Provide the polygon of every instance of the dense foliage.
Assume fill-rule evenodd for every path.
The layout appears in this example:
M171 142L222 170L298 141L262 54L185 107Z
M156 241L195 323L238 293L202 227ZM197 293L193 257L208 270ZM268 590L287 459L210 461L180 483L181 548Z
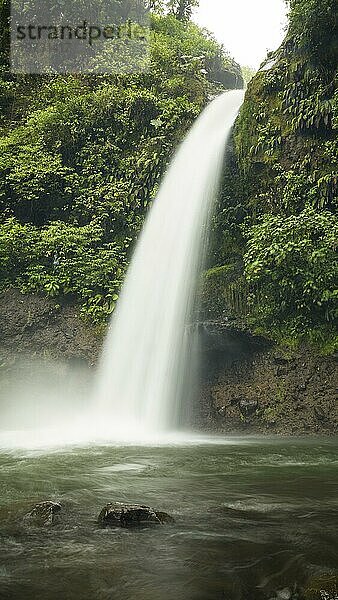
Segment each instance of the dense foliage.
M60 76L14 76L8 70L8 1L0 1L1 38L0 71L0 172L0 287L17 286L23 291L35 291L80 302L83 313L99 323L113 310L134 243L171 154L212 95L229 88L242 87L243 79L239 68L210 35L189 21L195 0L152 0L150 43L151 69L134 75ZM204 317L234 316L252 327L279 340L311 340L327 352L332 351L336 305L334 258L337 228L334 214L338 183L337 154L337 56L336 9L333 0L290 0L290 26L282 46L269 56L257 75L244 68L248 90L234 133L233 153L226 166L219 203L213 219L213 232L202 306Z
M191 18L193 10L198 4L200 0L169 0L168 4L170 12L176 16L180 21L188 20Z
M266 214L258 224L249 226L247 250L244 258L246 278L250 284L257 285L259 301L256 312L265 320L283 325L289 320L294 320L294 325L299 327L301 331L307 328L309 321L313 326L332 322L336 315L337 290L334 289L337 279L337 266L335 262L335 253L338 234L338 224L333 214L328 211L318 212L308 207L298 215L285 216Z
M4 222L0 230L0 276L3 286L7 287L14 282L23 292L43 292L52 297L67 297L82 300L82 311L85 317L89 316L93 322L99 322L104 316L108 316L114 309L126 264L126 252L129 244L126 240L120 244L113 242L105 242L103 228L92 222L81 227L67 224L60 221L38 228L30 224L22 224L12 218Z
M151 67L147 72L130 75L103 75L15 76L8 71L5 37L1 56L0 149L1 182L0 187L0 286L17 285L23 291L35 290L54 296L60 295L79 300L85 313L97 322L113 309L128 261L130 248L139 231L171 154L207 102L210 95L218 92L224 85L229 88L241 86L243 82L240 69L211 36L187 20L192 3L185 2L187 13L184 19L177 18L174 3L169 7L174 14L151 15L150 45ZM7 4L2 1L1 20L5 24Z
M331 0L291 0L289 31L281 47L269 56L266 62L249 84L244 104L236 126L234 139L235 155L227 168L221 201L215 219L211 267L206 282L206 294L210 297L209 314L231 311L261 331L279 339L294 340L319 338L322 349L329 352L333 349L334 321L337 316L335 254L337 243L337 230L335 213L338 182L337 107L336 69L337 65L336 4ZM213 265L231 266L232 277L221 278ZM223 303L214 303L215 284Z

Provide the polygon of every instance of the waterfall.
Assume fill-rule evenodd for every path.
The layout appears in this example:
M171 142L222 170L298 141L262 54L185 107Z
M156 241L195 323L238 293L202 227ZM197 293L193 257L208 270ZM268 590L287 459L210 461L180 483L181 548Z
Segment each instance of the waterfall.
M176 430L182 422L191 383L189 378L194 360L194 343L187 327L194 301L196 285L206 240L205 234L211 210L219 189L226 143L243 99L243 92L238 90L225 93L215 99L205 110L195 124L176 154L163 180L138 241L106 340L98 376L95 404L107 425L117 434Z

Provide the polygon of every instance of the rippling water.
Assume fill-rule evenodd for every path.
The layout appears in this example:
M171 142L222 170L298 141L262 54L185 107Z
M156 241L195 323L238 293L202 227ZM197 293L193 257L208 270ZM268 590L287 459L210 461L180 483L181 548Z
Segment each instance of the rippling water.
M198 442L172 446L134 447L102 446L32 451L2 450L0 454L0 599L5 600L251 600L270 599L278 589L304 584L309 577L338 568L336 532L338 508L337 485L337 442L326 440L311 441L244 439L234 439L211 444ZM99 530L95 520L103 505L110 501L140 502L171 513L177 524L154 529L128 530ZM47 499L61 501L63 508L59 522L50 529L31 528L21 519L34 503Z

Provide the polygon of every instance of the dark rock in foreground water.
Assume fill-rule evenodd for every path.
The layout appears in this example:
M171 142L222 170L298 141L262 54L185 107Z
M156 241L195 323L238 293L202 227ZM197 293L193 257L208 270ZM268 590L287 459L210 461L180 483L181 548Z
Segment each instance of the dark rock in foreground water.
M175 521L173 517L166 513L161 511L155 511L156 515L162 524L171 524L175 523Z
M32 524L39 526L48 526L53 525L56 514L60 512L62 507L59 503L48 501L47 501L36 504L34 507L26 516L26 520Z
M173 523L174 519L167 514L167 513L156 511L150 507L136 504L128 504L116 502L107 504L100 513L98 519L98 523L103 527L116 527L129 528L148 525L161 525L165 523Z

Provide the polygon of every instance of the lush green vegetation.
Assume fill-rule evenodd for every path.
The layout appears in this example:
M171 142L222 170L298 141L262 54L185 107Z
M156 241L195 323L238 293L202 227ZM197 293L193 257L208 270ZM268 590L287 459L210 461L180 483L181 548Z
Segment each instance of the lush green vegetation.
M242 66L242 71L244 80L246 84L248 84L254 76L256 74L257 70L249 66Z
M282 47L268 57L266 65L249 83L245 102L236 126L234 139L235 155L227 169L222 197L215 216L211 266L206 279L204 304L212 316L231 311L259 330L279 340L296 343L302 340L311 341L324 352L333 351L335 338L334 321L337 315L336 291L337 273L335 254L337 243L337 227L335 213L338 182L337 155L337 93L336 78L337 56L336 7L333 0L291 0L290 5L290 27Z
M212 95L226 88L242 87L243 79L239 68L210 35L189 21L195 0L153 0L150 32L151 69L143 74L107 76L14 76L8 70L8 1L1 1L0 108L0 211L0 287L17 286L23 291L34 291L79 302L84 315L99 323L113 310L134 243L171 154ZM324 353L334 350L334 320L336 316L335 263L337 228L334 214L338 183L337 164L337 93L336 88L337 42L334 0L290 0L290 27L282 47L269 55L265 65L253 78L249 69L243 69L244 79L249 82L246 98L234 132L233 154L226 167L219 203L213 221L213 231L202 305L203 315L215 318L231 314L253 328L276 339L295 344L302 340L312 341Z
M77 76L15 76L8 71L5 34L2 40L0 122L1 126L0 153L1 182L0 187L0 287L15 285L23 291L34 291L46 293L53 297L60 295L81 303L83 313L98 323L113 310L128 261L131 247L142 225L147 210L157 190L159 180L171 155L212 94L224 88L240 87L243 82L240 69L211 36L189 21L193 2L169 2L170 14L152 14L150 38L151 67L147 72L131 75ZM1 22L6 25L8 14L8 2L2 2ZM163 10L163 3L154 2L154 9Z

